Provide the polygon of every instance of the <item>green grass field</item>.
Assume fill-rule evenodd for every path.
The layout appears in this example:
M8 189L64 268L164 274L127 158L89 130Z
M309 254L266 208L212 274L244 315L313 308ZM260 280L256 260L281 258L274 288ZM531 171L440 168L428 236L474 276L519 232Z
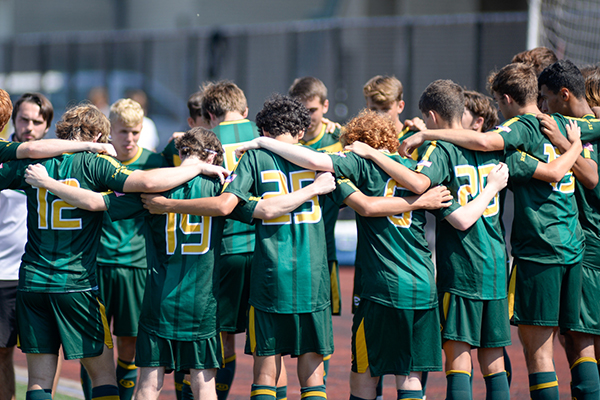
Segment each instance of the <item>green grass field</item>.
M22 383L17 382L16 387L16 400L25 400L26 397L27 385ZM78 400L77 398L65 395L58 393L54 398L53 400Z

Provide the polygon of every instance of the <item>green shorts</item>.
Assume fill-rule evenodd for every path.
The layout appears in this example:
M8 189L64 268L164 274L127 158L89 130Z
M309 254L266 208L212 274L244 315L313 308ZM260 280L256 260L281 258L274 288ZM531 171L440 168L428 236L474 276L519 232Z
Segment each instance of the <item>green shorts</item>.
M441 341L439 315L437 308L421 310L410 310L390 308L373 302L366 299L362 299L353 319L352 334L352 372L364 373L369 369L372 376L382 376L387 374L400 375L408 375L412 372L421 371L442 371Z
M597 267L591 268L584 266L582 268L582 285L580 309L580 317L577 327L571 329L576 331L588 333L595 335L600 335L600 271Z
M250 269L252 261L253 253L244 253L242 254L221 255L219 262L220 283L218 294L218 312L220 328L221 331L231 333L240 333L245 331L248 308Z
M515 258L513 264L509 286L509 316L513 325L559 326L563 332L570 329L577 329L580 309L582 278L582 269L581 264L563 265L542 264Z
M142 328L140 328L136 343L136 351L135 364L139 367L165 367L165 371L169 373L173 371L181 371L187 373L192 369L208 369L219 368L222 366L223 354L221 338L219 334L207 339L200 339L193 341L181 341L163 338L147 332Z
M266 356L279 354L297 356L312 352L324 355L332 354L334 350L331 315L331 307L312 313L290 314L277 314L260 311L250 305L245 351L246 355L254 353L258 356Z
M141 311L141 306L145 288L147 275L147 269L143 268L133 268L127 267L98 265L97 270L97 274L98 284L101 295L106 307L106 313L109 324L112 319L113 330L113 334L118 337L136 337L138 330L138 323Z
M331 303L332 315L341 315L341 291L339 277L339 266L337 260L329 260L328 263L330 276L331 288Z
M16 308L17 316L17 325L19 332L19 347L24 353L43 354L57 354L62 343L65 360L77 359L100 356L103 352L105 344L109 349L113 347L111 336L103 305L99 299L97 291L72 292L68 293L47 293L18 291Z
M356 314L356 312L360 303L361 297L360 298L362 288L361 281L360 283L361 277L361 272L359 267L355 266L354 269L353 290L352 299L352 314Z
M463 342L467 343L474 347L491 348L503 347L511 344L510 322L508 315L508 299L492 300L481 300L469 299L447 292L439 294L439 305L442 330L442 339Z

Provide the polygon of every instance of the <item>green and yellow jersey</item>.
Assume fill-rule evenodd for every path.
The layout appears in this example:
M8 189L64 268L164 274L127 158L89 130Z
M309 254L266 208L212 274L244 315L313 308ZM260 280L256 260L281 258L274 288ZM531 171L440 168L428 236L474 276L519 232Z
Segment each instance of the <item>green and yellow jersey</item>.
M561 154L540 131L540 121L532 114L525 114L506 121L493 130L503 137L510 174L510 183L514 194L515 214L513 221L511 241L513 256L538 263L557 264L574 264L580 262L583 252L583 234L578 219L578 212L574 194L575 190L575 179L572 172L568 172L560 182L550 183L531 179L536 168L528 163L528 156L543 162L551 162ZM600 132L599 125L595 122L587 122L579 119L578 124L589 137ZM565 126L569 119L557 114L552 114L561 130L566 135Z
M322 310L330 306L330 286L324 230L320 198L315 197L292 212L271 220L256 221L256 246L251 269L249 303L257 309L266 312L286 314L297 313L308 313ZM229 178L224 190L247 202L254 198L267 198L292 192L312 183L316 172L303 169L264 149L258 149L246 152Z
M499 194L494 197L481 218L467 230L461 231L455 228L445 219L460 206L464 206L479 195L487 183L487 174L504 159L502 152L477 152L464 149L443 141L432 141L415 170L430 178L431 186L444 185L449 189L454 199L453 206L435 211L438 221L436 225L436 262L438 291L451 293L467 298L479 300L491 300L506 298L507 275L506 266L506 252L503 231L501 224L501 202Z
M147 239L148 279L144 296L140 321L140 328L163 338L186 341L208 338L214 336L218 330L217 311L218 271L215 267L219 256L224 222L224 218L209 217L170 213L157 215L151 215L144 209L139 196L113 193L104 196L110 217L114 220L144 216L148 219L144 227L144 233ZM198 176L188 182L163 194L170 199L185 199L217 196L221 190L221 183L216 179ZM237 207L235 216L250 223L255 202L248 202L245 207Z
M146 242L142 230L145 220L141 217L116 221L112 221L107 213L105 213L97 260L99 265L106 266L113 266L139 268L147 268L146 249ZM136 155L131 159L121 163L131 170L144 170L158 168L166 166L162 156L149 150L139 147Z
M385 306L400 309L429 309L437 306L437 294L434 275L434 268L424 231L426 220L424 210L418 210L390 217L363 217L356 214L358 235L356 258L356 265L361 271L361 299L367 299ZM335 191L333 196L338 203L358 189L368 196L395 196L404 197L415 195L398 184L373 162L362 158L351 152L330 154L340 188ZM414 167L415 161L395 155L389 155L396 161L410 168Z
M122 191L125 182L131 171L109 156L90 153L74 153L43 160L20 160L3 163L0 172L1 188L23 189L27 196L28 220L28 239L20 269L19 290L62 293L67 292L89 290L97 286L95 272L97 254L103 219L103 213L86 211L70 205L43 188L35 188L25 182L24 173L27 166L34 163L42 163L46 168L50 177L69 185L100 192L111 190Z

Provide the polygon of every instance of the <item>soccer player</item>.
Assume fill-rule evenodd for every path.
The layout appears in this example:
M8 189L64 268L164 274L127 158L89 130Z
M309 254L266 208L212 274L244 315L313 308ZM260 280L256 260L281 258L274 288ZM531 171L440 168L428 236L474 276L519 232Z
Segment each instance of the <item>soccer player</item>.
M466 90L464 91L465 101L464 111L461 123L463 128L480 132L486 132L494 128L499 122L497 111L491 98L475 91Z
M579 212L579 218L585 237L585 250L582 263L582 286L580 326L571 330L565 337L565 347L572 374L578 376L572 380L579 385L572 385L572 396L576 398L590 398L599 396L600 386L598 379L596 359L600 359L600 325L596 317L600 314L600 306L596 298L597 288L600 283L597 263L599 238L598 231L600 224L599 192L597 188L598 178L598 140L584 145L585 160L580 158L573 169L577 179L575 191ZM578 68L568 60L561 60L546 68L539 76L538 81L543 102L542 111L552 113L558 113L568 116L591 120L595 118L585 98L585 81ZM565 143L557 134L556 129L545 129L549 137L560 152L564 151ZM548 116L541 116L544 127L549 127L553 120Z
M529 373L531 395L533 399L558 397L556 376L554 371L552 342L553 327L560 326L563 331L577 328L579 309L579 295L581 288L581 263L583 235L577 219L577 210L573 194L574 178L570 172L565 175L563 168L554 168L544 179L547 183L537 179L530 179L534 171L528 170L523 162L518 168L511 168L511 175L519 170L519 175L511 176L515 198L515 214L511 238L514 260L510 283L509 302L514 295L514 308L510 313L514 323L518 325ZM537 104L538 89L536 76L532 67L518 63L508 65L490 77L492 92L504 116L508 119L495 130L482 134L464 130L439 130L420 132L405 140L400 147L401 154L406 154L425 140L442 139L470 149L489 151L499 150L524 152L520 161L526 161L528 154L546 162L559 161L558 151L540 131L540 125L535 116L540 113ZM600 133L600 124L592 121L576 121L586 141L592 139ZM558 115L553 115L563 130L568 120ZM572 145L579 146L581 141L575 140ZM575 379L573 385L578 385Z
M21 188L26 192L28 200L28 241L21 265L17 295L17 321L21 350L27 354L29 378L27 399L50 399L49 391L56 367L58 349L62 343L65 359L80 359L90 374L93 385L92 398L118 396L112 354L112 340L109 335L102 304L97 297L95 268L102 214L95 215L76 209L45 190L32 187L25 182L24 175L25 167L35 161L24 160L4 163L0 173L2 188ZM70 184L99 190L116 189L120 191L165 190L202 172L221 172L220 168L197 165L145 172L128 170L111 157L86 153L65 154L42 162L52 175ZM105 141L109 131L109 121L95 106L83 105L68 110L57 124L57 137L74 141Z
M235 335L245 331L248 305L250 270L255 244L254 226L233 220L226 220L219 264L220 275L219 294L219 320L224 349L224 367L217 372L217 392L220 400L226 399L235 375L236 364ZM204 86L201 107L202 118L207 121L221 143L225 152L223 166L229 170L233 170L237 163L235 149L242 143L260 136L255 124L247 119L248 112L247 101L243 91L233 82L224 80ZM287 385L284 380L278 390L283 393Z
M138 324L146 280L147 271L146 244L143 234L144 219L142 217L117 221L113 221L105 213L97 260L97 276L100 295L104 302L108 324L112 321L113 333L117 338L116 343L118 357L116 369L116 376L121 400L131 400L137 379L137 370L134 363L136 338L138 330ZM110 133L111 141L117 153L117 159L130 170L141 170L159 168L165 166L164 157L138 145L145 119L143 108L132 99L121 99L110 106L109 120L111 124ZM82 383L86 379L82 372Z

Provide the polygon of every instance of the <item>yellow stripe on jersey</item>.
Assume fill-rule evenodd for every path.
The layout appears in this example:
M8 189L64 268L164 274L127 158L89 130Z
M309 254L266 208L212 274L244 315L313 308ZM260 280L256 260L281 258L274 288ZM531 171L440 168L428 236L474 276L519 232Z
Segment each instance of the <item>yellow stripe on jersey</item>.
M250 341L251 353L254 353L256 346L255 324L255 314L254 307L250 306L249 314L248 319L249 317L249 337Z
M124 161L121 163L124 165L129 165L133 163L138 160L141 156L143 152L143 148L138 146L138 150L136 154L130 160Z
M509 282L508 297L508 305L509 319L512 319L514 315L515 291L516 289L516 272L517 266L518 265L514 264L512 269L510 278Z
M437 147L437 141L432 141L426 151L421 160L422 161L428 161L431 154ZM416 171L420 173L423 168L424 164L417 164L417 166Z
M110 331L110 327L107 320L106 314L105 307L102 303L97 297L96 300L98 303L100 309L101 317L102 322L104 331L104 344L110 349L114 348L113 347L112 336Z
M356 350L356 357L357 373L365 373L369 367L368 354L364 329L364 318L360 324L356 333L356 344L355 342Z
M326 124L322 123L322 127L318 135L314 138L308 141L300 140L299 142L304 145L309 146L310 146L322 139L325 134Z
M336 143L331 145L320 148L319 149L319 150L328 152L329 153L335 153L343 150L342 144L340 142L336 142Z
M240 124L250 122L248 119L240 119L242 120L224 121L219 124L220 125L227 125Z

